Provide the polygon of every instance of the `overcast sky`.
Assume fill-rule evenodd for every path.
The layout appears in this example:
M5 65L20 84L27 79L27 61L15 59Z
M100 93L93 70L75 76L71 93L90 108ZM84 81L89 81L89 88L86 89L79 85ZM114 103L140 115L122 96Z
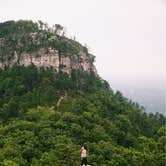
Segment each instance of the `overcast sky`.
M0 0L0 21L2 22L8 20L31 19L35 21L40 20L47 22L51 25L57 23L61 24L67 28L68 34L70 36L74 36L83 44L87 44L90 48L91 52L96 56L96 64L99 74L106 79L116 76L154 76L163 77L166 70L166 0L25 0Z

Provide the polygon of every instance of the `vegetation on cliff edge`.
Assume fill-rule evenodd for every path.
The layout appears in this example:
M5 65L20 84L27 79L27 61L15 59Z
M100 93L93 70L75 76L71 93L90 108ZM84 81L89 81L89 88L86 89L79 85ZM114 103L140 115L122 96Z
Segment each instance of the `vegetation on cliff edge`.
M19 56L24 52L29 53L35 52L44 47L46 51L50 48L58 50L60 54L63 53L67 53L71 55L75 54L78 55L80 51L82 51L88 54L88 49L84 46L83 46L78 42L74 40L76 39L70 39L65 36L65 32L64 28L60 25L56 24L51 27L46 23L41 22L43 21L34 22L26 20L21 20L17 21L9 21L2 23L0 23L0 60L2 61L6 59L12 59L15 50L17 52Z

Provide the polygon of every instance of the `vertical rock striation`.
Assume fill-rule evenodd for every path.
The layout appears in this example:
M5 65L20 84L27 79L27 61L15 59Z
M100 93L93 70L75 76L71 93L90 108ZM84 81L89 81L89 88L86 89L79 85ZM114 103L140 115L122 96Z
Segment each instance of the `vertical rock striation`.
M19 55L18 54L15 50L11 59L6 58L0 59L0 68L2 68L2 69L6 66L11 67L16 64L19 65L27 66L33 64L38 67L53 67L58 73L60 70L66 73L70 74L72 70L79 70L87 72L93 72L97 74L96 68L95 67L93 63L95 57L92 55L81 51L77 54L79 55L74 55L66 53L66 54L59 53L58 50L53 49L45 50L43 48L36 52L28 53L24 52Z

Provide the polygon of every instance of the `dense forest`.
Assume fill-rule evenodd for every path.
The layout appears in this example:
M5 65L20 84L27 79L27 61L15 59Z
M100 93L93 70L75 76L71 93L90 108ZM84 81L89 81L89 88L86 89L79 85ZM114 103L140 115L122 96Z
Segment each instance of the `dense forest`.
M27 67L21 66L17 64L10 68L6 66L4 69L0 69L0 165L5 166L76 166L80 165L80 149L82 144L86 142L89 149L88 163L93 166L165 166L166 154L166 134L165 136L166 129L165 125L166 119L163 115L158 113L154 114L149 114L145 113L140 105L129 100L119 91L114 92L108 83L93 72L88 73L74 69L70 75L62 72L57 73L53 68L45 68L47 67L38 68L33 64ZM0 24L0 37L7 35L10 39L10 34L20 34L20 27L17 33L18 26L14 29L10 27L16 24L9 21L10 25ZM62 48L60 42L58 49L70 50L66 43ZM28 47L21 45L17 48L17 43L14 47L20 50ZM34 30L30 25L23 30L30 28L30 32ZM7 47L3 47L1 54L4 55L4 52ZM71 40L76 45L80 47L79 43ZM54 33L40 29L41 32ZM63 40L65 37L57 35ZM22 35L27 33L21 33Z

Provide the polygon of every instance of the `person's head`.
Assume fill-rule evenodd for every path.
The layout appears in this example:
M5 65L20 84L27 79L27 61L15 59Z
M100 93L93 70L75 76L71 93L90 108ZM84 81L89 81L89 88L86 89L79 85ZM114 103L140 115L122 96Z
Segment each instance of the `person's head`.
M86 149L87 151L88 148L86 143L83 144L84 149Z

